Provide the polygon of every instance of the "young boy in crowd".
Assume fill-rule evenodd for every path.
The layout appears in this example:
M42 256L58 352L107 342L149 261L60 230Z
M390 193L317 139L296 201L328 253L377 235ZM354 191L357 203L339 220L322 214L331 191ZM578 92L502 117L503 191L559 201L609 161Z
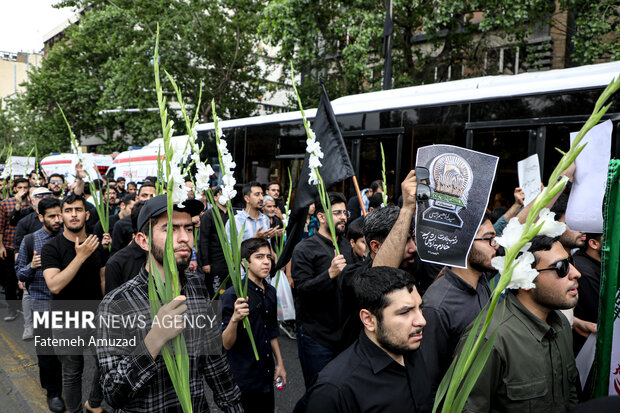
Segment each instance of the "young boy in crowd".
M347 237L349 240L354 254L358 261L359 262L363 261L366 250L366 244L363 232L364 219L362 218L354 221L349 225L347 232Z
M278 334L276 290L266 280L271 270L271 249L267 240L262 238L249 238L241 244L241 257L247 261L246 270L248 281L248 297L237 297L233 288L229 288L222 296L222 321L223 329L222 340L235 381L242 392L242 402L245 412L262 413L274 413L274 384L279 377L282 381L282 385L286 385L286 374L277 338ZM248 334L243 328L243 320L248 316L259 357L257 362Z

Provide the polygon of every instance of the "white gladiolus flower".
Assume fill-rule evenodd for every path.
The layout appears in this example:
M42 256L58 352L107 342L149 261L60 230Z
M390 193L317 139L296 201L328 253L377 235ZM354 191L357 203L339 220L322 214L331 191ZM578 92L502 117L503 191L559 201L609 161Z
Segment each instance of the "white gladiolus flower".
M322 164L317 156L311 154L309 158L309 168L312 169L317 168L322 166Z
M1 175L0 173L0 179L4 179L8 178L10 174L9 169L10 168L5 168L2 173Z
M290 216L290 210L287 210L285 215L284 215L282 220L283 224L283 227L285 227L289 224L288 223Z
M539 214L539 220L544 224L538 234L546 236L553 238L560 236L564 233L566 229L566 225L561 222L555 221L555 213L553 213L547 208L543 208Z
M321 149L320 143L316 141L316 136L313 130L309 128L308 131L308 138L306 141L306 150L309 154L309 161L308 165L310 170L309 174L309 178L308 182L312 185L318 185L320 181L318 178L316 168L323 166L320 160L324 155Z
M535 284L533 282L538 275L538 271L532 268L532 264L535 260L534 255L530 252L525 252L516 260L512 275L511 281L506 288L513 289L530 289L535 288ZM494 257L491 262L494 268L498 269L500 272L504 270L505 261L506 257Z
M184 182L185 180L182 174L181 169L178 165L172 165L172 169L169 180L170 179L173 181L172 192L173 203L179 207L183 207L183 203L188 199L188 192L191 191L191 188L187 187Z
M183 204L188 198L188 193L191 188L188 187L184 185L178 186L175 183L175 187L173 188L172 195L173 203L181 208L184 208Z
M222 188L222 192L218 200L221 205L226 205L227 202L235 197L237 193L238 192L230 187L226 186Z
M496 238L497 243L506 249L510 248L518 242L523 234L525 225L524 224L520 224L518 218L515 217L510 220L508 224L505 228L503 232L501 237Z
M236 180L235 180L233 175L231 174L227 174L222 177L222 184L225 186L230 186L234 187Z
M316 169L310 169L308 183L311 185L318 185L320 182L316 173Z
M316 136L312 128L309 128L308 131L308 139L314 141L316 140Z
M210 177L215 173L210 165L206 165L202 163L196 163L197 167L196 184L198 192L202 192L209 189Z
M306 151L312 155L314 155L319 158L323 158L324 155L321 149L320 143L316 141L307 139L307 146Z
M196 164L200 164L201 163L200 156L199 154L194 152L194 153L191 154L191 158Z
M236 191L234 187L236 183L233 173L236 166L232 156L228 151L226 141L221 138L217 144L218 151L221 158L222 178L221 177L222 187L222 191L218 201L221 205L225 205L236 196ZM223 137L221 129L218 124L218 136Z

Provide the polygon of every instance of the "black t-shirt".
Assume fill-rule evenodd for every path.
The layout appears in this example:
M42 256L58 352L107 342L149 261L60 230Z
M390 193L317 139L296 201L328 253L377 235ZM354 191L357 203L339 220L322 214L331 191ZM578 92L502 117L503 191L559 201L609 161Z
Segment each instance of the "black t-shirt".
M99 246L82 265L71 281L57 294L52 294L53 300L102 300L100 276L100 269L105 266L104 252ZM63 270L67 267L76 256L75 247L75 243L67 239L63 234L52 239L42 248L41 255L41 265L43 271L52 268Z
M105 293L107 294L124 283L131 279L138 274L141 268L145 266L147 253L133 240L127 247L123 248L107 261L105 273Z

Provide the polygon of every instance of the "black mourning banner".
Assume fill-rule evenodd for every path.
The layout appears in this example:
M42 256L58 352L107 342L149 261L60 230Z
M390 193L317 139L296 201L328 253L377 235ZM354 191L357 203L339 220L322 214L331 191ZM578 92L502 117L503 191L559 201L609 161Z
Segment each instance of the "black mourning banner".
M417 203L415 238L419 256L423 261L455 267L466 268L468 254L486 209L497 166L498 157L450 145L432 145L418 149L415 168L422 167L428 169L428 198Z

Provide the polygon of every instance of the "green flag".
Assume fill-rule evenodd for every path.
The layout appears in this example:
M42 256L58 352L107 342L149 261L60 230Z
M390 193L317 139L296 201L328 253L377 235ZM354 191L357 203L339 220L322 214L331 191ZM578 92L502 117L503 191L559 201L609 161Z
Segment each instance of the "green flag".
M595 369L594 397L620 395L620 284L619 280L620 268L620 160L615 159L610 162L605 198L601 284L598 329L596 350Z

